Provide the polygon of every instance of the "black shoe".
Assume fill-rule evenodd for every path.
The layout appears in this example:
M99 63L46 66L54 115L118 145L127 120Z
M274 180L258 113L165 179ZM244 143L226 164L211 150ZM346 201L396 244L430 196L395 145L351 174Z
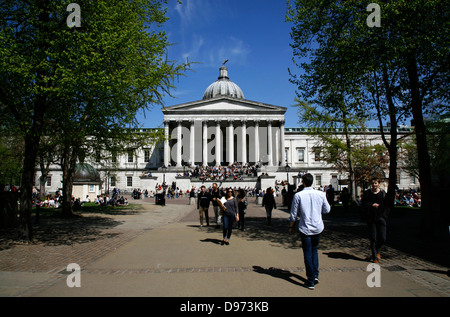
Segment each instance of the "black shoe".
M305 282L304 287L310 289L310 290L314 290L314 284L312 284L309 282Z
M315 278L314 283L315 285L319 283L319 279L317 278Z

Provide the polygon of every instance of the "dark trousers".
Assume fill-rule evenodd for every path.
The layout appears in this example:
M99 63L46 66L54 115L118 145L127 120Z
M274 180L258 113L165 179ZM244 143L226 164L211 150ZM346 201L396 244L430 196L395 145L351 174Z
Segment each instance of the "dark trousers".
M239 212L239 218L238 225L239 223L239 227L242 231L244 228L245 220L244 216L245 218L245 213L240 211Z
M304 256L304 260L306 272L308 283L313 285L315 278L318 278L319 273L318 246L320 239L320 234L314 235L305 235L301 233L301 239L303 252Z
M372 252L372 258L375 259L381 248L384 244L386 240L386 220L383 218L378 218L377 220L368 222L369 235L371 254Z

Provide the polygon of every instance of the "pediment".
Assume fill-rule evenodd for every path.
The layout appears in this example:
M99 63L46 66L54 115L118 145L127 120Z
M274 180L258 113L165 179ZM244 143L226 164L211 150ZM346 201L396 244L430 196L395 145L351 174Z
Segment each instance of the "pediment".
M190 115L198 113L199 114L243 114L250 113L248 114L262 113L283 114L287 111L285 107L275 106L248 100L237 99L237 98L222 97L212 99L196 101L178 105L167 107L162 110L165 115L176 114L183 114Z

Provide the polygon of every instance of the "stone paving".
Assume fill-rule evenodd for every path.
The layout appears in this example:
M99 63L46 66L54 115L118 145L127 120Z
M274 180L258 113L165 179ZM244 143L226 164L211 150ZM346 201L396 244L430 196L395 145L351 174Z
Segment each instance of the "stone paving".
M125 268L115 268L109 269L90 267L89 265L124 246L149 231L171 223L182 222L192 224L193 229L208 233L221 232L212 226L199 229L197 225L198 221L198 213L188 202L187 197L168 201L164 207L154 205L153 200L129 201L137 204L132 212L100 214L88 214L72 219L41 219L41 224L35 227L36 242L31 244L15 242L11 237L12 232L3 230L0 240L0 296L32 296L65 278L67 274L66 265L70 263L78 263L85 273L103 275L162 274L209 273L214 274L224 272L255 272L278 276L287 277L305 272L303 266L295 266L268 268L246 265L223 266L217 265L191 267L174 264L169 267ZM345 265L321 267L320 272L364 272L368 263L366 257L368 253L365 229L357 220L349 218L326 218L326 227L320 245L321 252L330 258L355 260L360 265ZM440 296L448 297L450 293L450 277L448 277L448 255L441 256L441 263L435 263L388 245L383 252L382 269L391 272L431 290ZM298 238L286 235L288 213L282 208L275 211L273 223L269 231L265 223L263 209L250 202L246 223L247 230L243 232L235 229L233 234L248 241L258 240L287 249L299 248ZM43 274L43 277L27 285L13 289L2 289L5 284L14 283L14 272ZM219 244L221 240L208 238L214 244Z

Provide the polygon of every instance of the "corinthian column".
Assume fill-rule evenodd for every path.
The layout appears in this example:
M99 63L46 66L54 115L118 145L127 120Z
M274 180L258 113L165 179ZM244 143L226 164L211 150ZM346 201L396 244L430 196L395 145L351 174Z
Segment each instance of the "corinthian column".
M205 120L206 121L202 121L202 130L203 134L202 139L203 143L202 150L202 162L203 166L207 166L208 165L207 158L207 121Z
M242 155L241 162L243 165L247 163L246 158L247 160L247 148L246 139L247 141L246 134L246 120L242 120L242 132L241 136L242 150Z
M167 167L168 167L169 163L170 152L169 143L169 121L165 120L164 123L164 166Z
M255 120L255 139L254 143L255 149L254 147L255 153L255 164L259 162L260 158L260 154L259 135L259 120Z
M284 124L284 120L283 120L281 121L280 122L280 152L281 166L283 166L284 165L286 160L285 153L285 144L284 139L285 141Z
M194 120L190 120L190 159L190 164L193 165L195 164L195 128L194 124L195 122Z
M182 151L182 122L181 120L177 120L178 124L177 131L177 150L176 155L177 155L176 159L177 159L176 165L177 167L181 167L182 165L182 159L181 155Z
M268 135L268 166L273 166L273 160L272 143L272 120L268 120L268 125L267 129Z
M219 166L221 162L222 153L220 143L221 145L220 134L220 120L216 120L216 131L215 135L216 141L215 147L216 155L216 166Z
M229 164L233 164L234 162L234 131L233 120L229 120L228 135L228 160Z

